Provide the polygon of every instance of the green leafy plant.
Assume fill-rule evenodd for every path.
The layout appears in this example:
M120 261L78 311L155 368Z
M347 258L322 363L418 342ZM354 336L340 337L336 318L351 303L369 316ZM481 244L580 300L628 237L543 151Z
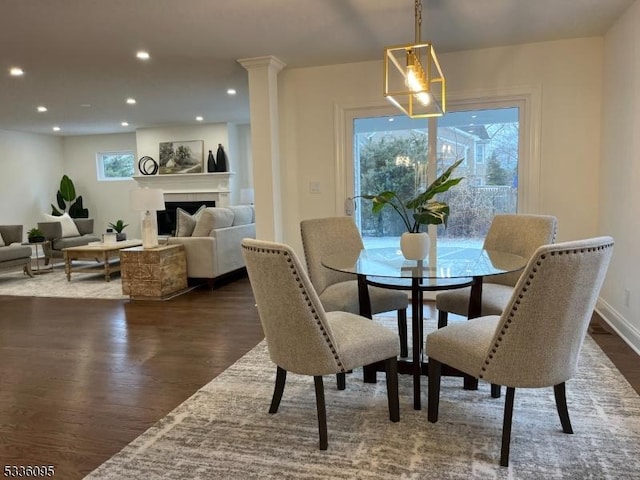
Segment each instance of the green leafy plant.
M27 237L29 238L44 237L44 233L39 229L37 228L31 228L27 233Z
M61 180L59 189L56 196L57 207L52 204L52 215L59 216L63 215L67 211L70 217L75 218L88 218L89 214L88 209L84 208L82 196L76 196L76 192L75 187L71 179L67 175L63 175Z
M435 195L448 191L452 187L459 183L464 177L451 178L453 171L462 163L463 159L459 159L434 180L426 189L415 197L406 201L401 199L396 192L390 190L381 192L375 195L366 194L361 197L372 201L372 213L379 213L388 205L399 214L408 232L413 233L419 233L421 225L438 224L446 225L450 210L449 204L434 199Z
M123 220L119 219L114 223L109 223L109 226L115 230L115 232L120 233L124 230L124 228L128 226L128 224L124 224Z

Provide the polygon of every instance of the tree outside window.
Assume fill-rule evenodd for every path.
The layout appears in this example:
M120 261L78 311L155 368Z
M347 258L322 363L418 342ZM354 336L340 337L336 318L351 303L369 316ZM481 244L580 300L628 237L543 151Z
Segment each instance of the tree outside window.
M98 180L104 181L129 179L135 174L135 161L134 152L129 151L123 152L99 152L97 155L97 166Z

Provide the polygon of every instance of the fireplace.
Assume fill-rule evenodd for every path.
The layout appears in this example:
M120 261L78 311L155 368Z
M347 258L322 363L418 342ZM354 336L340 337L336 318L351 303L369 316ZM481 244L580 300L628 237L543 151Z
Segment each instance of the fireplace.
M165 211L157 211L158 234L174 236L176 228L176 214L177 208L181 208L191 214L195 213L203 204L209 207L215 206L215 201L211 200L202 200L200 201L165 201Z

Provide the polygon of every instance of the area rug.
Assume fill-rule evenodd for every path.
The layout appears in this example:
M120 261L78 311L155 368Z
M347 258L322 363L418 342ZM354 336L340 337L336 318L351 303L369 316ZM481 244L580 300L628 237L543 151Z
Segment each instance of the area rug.
M0 295L19 296L50 297L85 298L116 299L128 299L130 296L122 294L122 286L119 273L111 276L110 282L106 282L103 273L72 273L71 282L67 281L63 266L57 265L53 271L36 275L31 278L19 271L0 274Z
M377 384L363 384L360 369L348 375L346 391L337 391L334 377L325 377L329 441L328 451L319 451L313 380L308 377L289 374L279 412L273 416L267 413L273 389L275 370L263 342L121 451L86 477L90 479L277 479L634 479L640 478L640 398L595 343L588 337L582 353L580 373L567 384L568 403L575 435L562 434L553 397L553 389L517 389L512 436L510 467L499 467L500 444L504 399L491 399L489 385L481 384L478 391L464 391L460 379L448 378L443 380L439 421L433 425L427 421L426 410L413 411L411 382L408 376L400 375L401 422L393 424L388 419L384 374L379 374ZM426 405L426 384L423 388L423 404Z

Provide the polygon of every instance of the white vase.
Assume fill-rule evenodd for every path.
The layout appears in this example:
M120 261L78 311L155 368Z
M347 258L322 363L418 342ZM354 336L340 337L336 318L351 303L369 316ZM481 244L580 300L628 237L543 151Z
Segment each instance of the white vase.
M403 256L408 260L422 260L427 257L430 247L430 238L426 232L413 233L406 232L402 234L400 241L400 245Z

